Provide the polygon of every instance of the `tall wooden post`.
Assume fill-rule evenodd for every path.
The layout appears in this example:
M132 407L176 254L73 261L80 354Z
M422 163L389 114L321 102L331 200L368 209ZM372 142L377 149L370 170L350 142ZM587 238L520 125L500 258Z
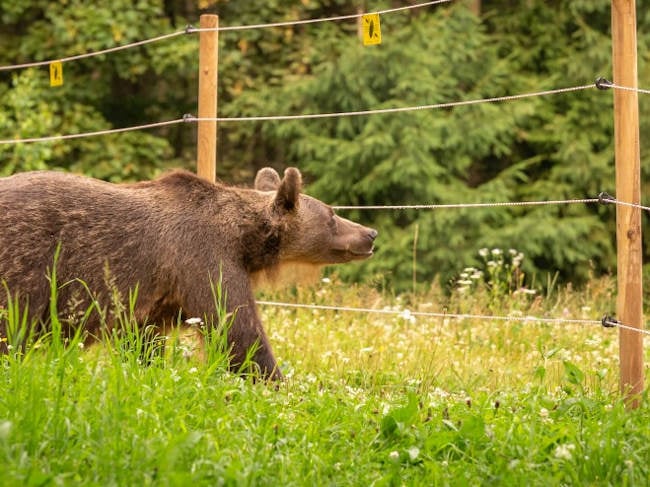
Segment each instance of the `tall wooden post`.
M363 20L362 16L366 11L366 0L360 0L357 7L357 14L359 15L357 19L357 35L360 40L363 39Z
M643 329L641 211L637 208L618 205L616 209L617 233L617 274L618 286L617 309L618 319L627 326ZM636 91L614 89L615 147L616 173L616 197L619 201L640 204L641 194L638 95ZM637 88L636 0L612 0L613 83L618 85ZM620 349L620 386L630 408L638 407L644 386L643 353L642 333L631 330L619 329Z
M216 118L217 114L218 59L218 30L200 32L199 61L199 73L198 118ZM199 121L197 131L197 175L212 182L216 182L217 121ZM200 15L200 28L218 28L218 15Z

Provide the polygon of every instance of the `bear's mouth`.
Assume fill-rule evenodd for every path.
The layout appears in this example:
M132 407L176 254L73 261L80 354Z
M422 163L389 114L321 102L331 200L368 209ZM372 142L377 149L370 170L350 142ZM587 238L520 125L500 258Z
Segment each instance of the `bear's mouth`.
M367 258L371 257L374 253L375 248L374 246L369 249L370 250L361 251L348 248L346 251L349 255L351 255L353 259L358 260L366 259Z
M343 245L334 245L330 252L331 259L335 263L342 263L357 260L364 260L370 258L376 250L376 247L370 242L356 243L350 242Z

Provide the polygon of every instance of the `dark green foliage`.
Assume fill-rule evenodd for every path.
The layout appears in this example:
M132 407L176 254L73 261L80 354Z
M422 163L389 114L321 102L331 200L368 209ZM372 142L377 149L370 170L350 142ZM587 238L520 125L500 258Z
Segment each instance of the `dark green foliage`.
M354 20L220 33L219 112L224 117L350 111L432 104L519 94L592 83L597 76L611 77L610 1L534 1L521 3L484 1L478 17L461 1L381 16L383 42L380 46L362 47ZM601 190L615 194L612 92L592 89L507 102L403 113L288 122L229 122L219 124L218 176L234 182L249 181L258 167L296 165L305 171L311 193L333 204L380 205L594 198ZM579 283L591 274L615 270L615 206L565 205L539 207L408 211L358 211L344 214L380 229L378 256L365 264L341 268L348 277L371 276L405 290L415 281L424 286L439 278L446 284L464 265L476 264L478 248L515 248L525 254L526 275L542 278L559 270L561 278ZM0 73L0 139L97 130L179 118L184 113L196 113L198 36L188 35L113 54L64 64L64 87L49 88L46 68ZM93 8L78 0L58 4L33 0L19 3L0 2L0 64L55 58L113 46L182 29L188 21L197 26L199 12L219 13L222 26L355 14L362 2L348 0L291 2L199 2L200 12L186 2L120 1ZM56 166L112 180L145 179L170 166L194 167L194 127L182 124L161 129L53 143L0 146L0 174ZM648 56L650 14L638 6L639 85L650 87ZM642 150L647 144L650 97L640 95ZM373 2L369 9L393 8L395 2ZM648 167L648 157L642 152L642 167Z
M194 104L194 89L197 66L195 44L173 40L63 64L63 87L50 88L48 66L0 73L0 133L3 139L32 137L87 132L178 118ZM133 2L123 0L100 6L77 0L69 2L0 2L0 61L1 65L47 60L108 48L170 32L172 28L170 19L162 16L162 2L154 1ZM0 146L0 174L4 175L23 170L59 168L86 173L113 181L150 178L166 166L183 164L173 157L182 151L176 144L183 128L174 126L155 133L137 132L48 143Z

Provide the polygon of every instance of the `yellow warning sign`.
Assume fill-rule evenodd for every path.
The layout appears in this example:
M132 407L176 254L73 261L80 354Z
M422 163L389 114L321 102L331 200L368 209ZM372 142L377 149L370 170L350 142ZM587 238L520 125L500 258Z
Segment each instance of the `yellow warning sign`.
M49 64L50 70L50 86L54 87L57 86L61 86L63 83L63 70L61 61L55 61Z
M376 45L381 43L381 39L380 18L378 12L373 14L367 14L363 15L362 20L363 42L364 45Z

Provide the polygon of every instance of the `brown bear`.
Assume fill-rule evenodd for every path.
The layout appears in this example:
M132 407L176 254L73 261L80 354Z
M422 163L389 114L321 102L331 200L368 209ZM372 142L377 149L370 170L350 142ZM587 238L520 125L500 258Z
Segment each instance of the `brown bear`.
M340 217L325 203L301 193L302 178L298 168L287 168L282 180L274 169L264 167L256 176L254 190L208 182L187 171L177 170L155 180L129 184L114 184L82 176L52 171L27 172L0 179L0 280L20 303L28 307L29 317L42 328L48 326L51 271L57 250L58 313L67 318L78 316L88 309L93 299L100 309L108 309L115 292L124 300L137 285L137 299L133 313L139 324L156 325L159 330L190 317L206 318L209 324L216 310L212 286L220 277L226 306L234 320L227 337L231 352L231 368L239 368L251 346L256 349L253 359L263 377L277 379L282 378L260 319L253 292L253 280L260 274L272 274L285 264L303 263L321 266L371 257L377 231ZM88 339L99 336L101 323L95 312L84 324ZM0 319L0 351L7 352L5 323ZM64 331L71 335L80 321L66 320ZM0 309L7 306L7 294L0 289Z

